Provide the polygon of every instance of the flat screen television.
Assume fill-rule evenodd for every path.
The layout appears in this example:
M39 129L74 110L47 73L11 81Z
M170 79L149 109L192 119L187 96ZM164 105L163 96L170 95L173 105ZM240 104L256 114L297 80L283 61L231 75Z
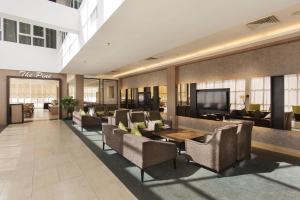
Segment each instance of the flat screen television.
M205 90L197 90L197 108L198 110L211 111L218 112L216 111L225 112L229 112L230 110L230 89L207 89Z

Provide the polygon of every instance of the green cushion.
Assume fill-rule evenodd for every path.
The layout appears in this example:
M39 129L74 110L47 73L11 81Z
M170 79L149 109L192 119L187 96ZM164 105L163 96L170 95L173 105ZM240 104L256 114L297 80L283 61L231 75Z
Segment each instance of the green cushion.
M97 111L96 114L98 116L104 116L105 112L104 114L104 111Z
M259 104L250 104L249 107L249 111L256 111L256 110L260 111L260 109L261 105Z
M134 126L138 128L146 128L146 126L144 122L137 122L132 124L134 125Z
M300 114L300 106L292 106L293 112L296 114Z
M164 124L162 120L155 120L153 121L156 125L157 123L159 127L162 127Z
M124 131L128 132L127 128L125 126L122 122L119 122L118 128Z
M87 114L82 110L80 108L79 113L81 116L85 116Z
M137 127L133 127L131 130L131 134L135 135L136 136L142 136L142 135Z

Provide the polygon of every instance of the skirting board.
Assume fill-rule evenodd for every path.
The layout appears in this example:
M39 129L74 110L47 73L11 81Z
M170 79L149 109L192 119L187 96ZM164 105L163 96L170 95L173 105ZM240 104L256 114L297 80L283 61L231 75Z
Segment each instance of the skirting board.
M298 150L278 146L264 143L253 141L252 142L252 147L266 150L271 151L278 153L284 154L295 157L299 157L300 159L300 151Z

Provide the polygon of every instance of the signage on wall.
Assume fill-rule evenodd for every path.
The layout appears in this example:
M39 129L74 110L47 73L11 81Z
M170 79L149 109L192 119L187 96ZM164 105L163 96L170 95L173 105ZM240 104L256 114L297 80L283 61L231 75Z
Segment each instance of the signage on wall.
M22 77L33 78L40 78L47 79L52 78L51 74L46 73L42 72L34 72L24 71L20 71L19 73Z

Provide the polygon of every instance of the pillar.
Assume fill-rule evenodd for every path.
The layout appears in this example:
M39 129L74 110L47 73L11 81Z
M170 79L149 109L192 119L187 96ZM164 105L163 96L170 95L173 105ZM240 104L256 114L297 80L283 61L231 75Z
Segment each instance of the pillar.
M78 105L76 106L76 110L83 109L84 95L84 76L82 75L75 75L75 98L78 102Z
M167 100L167 118L171 120L172 120L172 122L173 128L177 128L177 124L176 109L176 71L176 67L174 66L170 66L172 67L168 67L167 78L167 95L168 93Z

